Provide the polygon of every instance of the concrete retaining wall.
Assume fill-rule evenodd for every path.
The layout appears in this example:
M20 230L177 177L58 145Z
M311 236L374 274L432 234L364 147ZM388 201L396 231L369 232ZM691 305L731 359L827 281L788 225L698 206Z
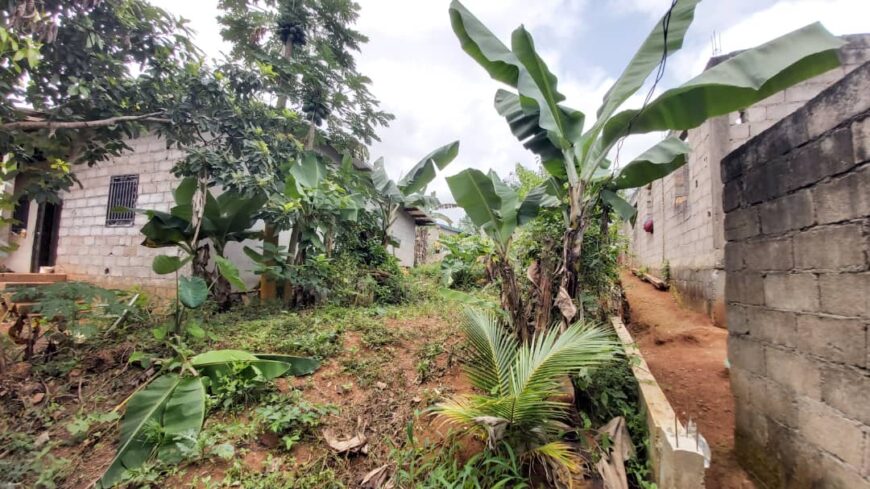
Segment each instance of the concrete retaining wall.
M732 387L735 398L737 454L742 463L770 488L870 488L870 350L867 343L870 320L870 62L858 68L817 97L728 156L722 163L725 246L726 293Z

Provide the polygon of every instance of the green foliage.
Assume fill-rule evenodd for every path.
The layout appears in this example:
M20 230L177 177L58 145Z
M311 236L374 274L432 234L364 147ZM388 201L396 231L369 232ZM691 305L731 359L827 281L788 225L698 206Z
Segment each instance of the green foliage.
M34 311L39 313L48 318L56 318L73 322L86 315L95 306L102 306L105 315L118 314L123 311L124 307L117 292L109 290L90 284L82 282L68 281L70 282L58 282L39 287L30 287L15 289L12 300L16 302L40 302L34 305Z
M209 190L205 191L204 205L198 232L193 215L194 209L193 200L196 192L197 182L192 178L184 178L174 191L175 204L168 213L160 211L148 210L143 211L149 218L148 222L142 227L141 232L145 237L143 245L151 248L178 247L192 256L202 240L208 240L214 247L219 256L223 257L226 245L230 242L239 242L259 236L259 232L251 231L258 214L266 201L262 193L250 197L231 190L223 192L216 199ZM196 236L198 242L192 242Z
M397 245L395 238L389 235L389 227L395 222L402 207L418 207L426 210L435 217L442 217L435 212L440 203L434 193L426 196L425 192L426 188L436 175L436 168L441 171L454 160L458 154L459 142L455 141L434 150L423 158L397 182L390 179L385 170L383 158L374 161L371 182L375 192L373 198L377 202L380 213L380 225L381 241L384 246L390 243Z
M206 388L218 402L226 407L253 388L290 371L308 373L317 368L317 363L309 360L284 357L280 360L273 360L267 356L261 357L239 350L218 350L203 353L183 362L175 362L182 373L168 372L154 379L130 397L125 414L121 421L121 436L116 456L98 483L98 487L110 487L124 478L126 473L141 466L155 456L162 462L177 462L193 450L206 415ZM193 370L196 376L184 375L188 369ZM294 362L301 363L294 369Z
M446 179L447 183L458 205L464 209L472 222L488 235L500 250L507 250L515 229L533 219L543 207L554 207L559 205L558 189L549 182L543 184L530 191L521 202L518 193L502 181L497 174L491 171L487 174L475 169L467 169Z
M314 430L320 426L322 417L332 414L338 414L338 408L328 405L317 405L306 401L299 391L293 391L289 396L273 394L266 399L255 411L255 421L265 429L280 436L284 450L290 451L296 442L314 436Z
M421 489L527 488L529 488L522 462L509 444L503 442L494 450L483 451L462 462L459 452L461 446L458 440L452 436L447 439L444 446L433 446L428 442L418 443L413 434L413 421L407 427L407 440L404 447L391 449L391 456L397 468L393 478L397 487Z
M250 70L262 72L264 80L263 93L280 97L279 106L287 106L300 114L305 121L325 128L325 138L341 151L348 151L359 157L366 157L365 147L377 139L376 128L387 125L394 116L379 109L379 103L369 91L370 80L358 71L354 55L368 39L352 28L359 14L359 5L349 0L324 2L311 0L281 0L258 5L253 14L250 0L220 0L220 19L222 37L232 45L231 57L242 61Z
M71 465L69 460L55 456L50 453L53 447L49 445L38 447L31 436L17 431L16 430L0 430L0 446L4 447L5 456L0 459L0 485L7 485L11 487L16 487L29 480L33 481L33 487L52 489L56 488L58 482L64 480L69 474Z
M172 99L166 88L184 64L196 60L195 50L181 21L143 0L107 0L99 2L80 0L46 0L38 2L8 2L0 12L0 89L0 157L3 166L2 180L17 183L13 192L4 192L0 200L0 207L11 206L22 196L42 202L58 202L57 191L69 189L77 181L73 169L77 164L101 162L130 149L126 140L162 119L166 101ZM127 118L104 123L92 123L120 116Z
M33 302L32 311L42 315L45 320L42 325L50 325L45 332L45 337L50 343L67 345L84 343L96 336L127 309L124 299L120 293L82 282L59 282L37 287L18 288L14 291L12 302ZM37 338L31 336L30 341L36 342Z
M333 302L342 305L398 304L406 302L410 299L410 291L403 272L396 257L390 254L380 238L379 224L372 215L361 216L360 221L344 227L337 237L331 287L333 291Z
M529 463L538 461L548 468L556 479L567 480L579 470L579 457L559 437L568 429L565 423L570 405L558 400L564 376L585 369L596 368L611 361L616 353L617 344L604 329L576 323L560 333L558 328L538 334L529 342L520 344L493 315L469 309L463 327L472 350L465 370L473 385L486 394L455 397L434 407L433 411L450 423L482 435L491 450L504 441L512 447L520 459Z
M577 403L588 428L594 428L605 424L615 417L620 416L625 418L628 430L635 449L635 457L627 461L626 466L630 484L634 487L648 488L651 471L649 456L651 450L646 417L640 407L639 387L630 367L630 359L621 358L607 369L583 370L575 375L573 379L577 394Z
M438 240L447 251L441 262L442 282L444 286L464 290L477 286L485 277L485 267L483 263L493 252L493 244L490 239L479 235L465 235L460 234L444 236Z
M116 411L112 411L105 413L78 413L72 421L66 424L65 428L70 435L72 443L77 443L83 441L91 431L93 427L117 421L120 417Z

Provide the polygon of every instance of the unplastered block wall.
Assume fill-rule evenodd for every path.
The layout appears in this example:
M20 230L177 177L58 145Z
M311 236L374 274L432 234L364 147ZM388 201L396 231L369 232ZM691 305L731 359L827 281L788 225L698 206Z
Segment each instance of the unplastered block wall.
M736 453L742 464L770 488L870 488L870 354L868 350L868 325L870 321L870 62L858 68L817 97L728 156L722 163L722 178L728 191L724 192L726 293L732 390L736 399Z
M722 195L734 192L720 179L720 162L726 155L795 111L870 58L870 34L844 36L848 43L840 51L841 66L769 97L743 111L712 119L695 129L688 131L686 140L692 149L684 174L680 170L639 190L637 195L638 225L627 229L633 265L647 267L658 275L665 260L670 265L672 281L683 303L710 316L717 324L724 325L724 294L725 290L723 216ZM645 233L641 225L648 215L654 219L655 233ZM732 55L710 59L709 67L723 61Z
M59 272L68 273L70 280L83 280L109 287L126 289L137 286L163 293L174 293L174 275L159 276L150 269L153 257L159 254L173 254L173 249L151 249L140 245L143 238L139 231L148 219L145 215L137 214L133 226L117 227L106 226L106 218L110 180L113 175L139 174L137 208L168 211L174 201L172 192L178 181L171 173L172 166L183 156L180 151L167 149L165 142L152 134L127 142L133 150L96 166L74 171L82 184L61 195L63 204L60 222L56 267Z

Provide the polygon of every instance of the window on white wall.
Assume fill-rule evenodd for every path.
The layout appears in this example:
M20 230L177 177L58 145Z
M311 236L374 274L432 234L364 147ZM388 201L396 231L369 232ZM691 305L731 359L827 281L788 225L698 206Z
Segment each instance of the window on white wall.
M134 210L138 196L138 175L117 175L111 177L109 189L106 218L106 226L116 227L121 226L132 226L134 222Z

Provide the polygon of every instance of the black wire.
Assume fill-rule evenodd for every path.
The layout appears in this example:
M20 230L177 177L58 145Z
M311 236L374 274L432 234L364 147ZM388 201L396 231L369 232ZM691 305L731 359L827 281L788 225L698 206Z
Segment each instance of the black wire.
M664 76L668 55L668 39L669 25L672 13L679 0L672 0L671 6L662 19L663 35L664 46L661 59L658 66L656 76L653 84L647 94L641 108L629 121L624 134L617 144L617 150L614 164L618 167L620 153L626 138L629 134L633 124L649 103L658 84Z

